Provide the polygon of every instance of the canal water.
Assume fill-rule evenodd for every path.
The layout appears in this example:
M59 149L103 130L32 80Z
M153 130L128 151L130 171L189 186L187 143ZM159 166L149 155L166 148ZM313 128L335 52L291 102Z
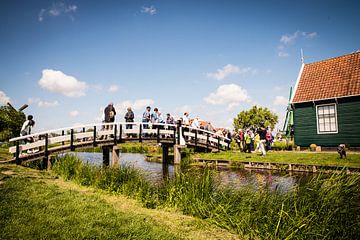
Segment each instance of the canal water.
M237 188L246 185L251 184L257 187L269 186L272 189L278 189L286 191L294 187L298 184L300 184L309 180L313 174L299 173L287 173L275 171L265 170L235 169L231 169L223 167L218 167L216 170L215 178L220 185L233 187ZM179 166L175 166L173 165L146 161L146 157L144 154L132 153L120 153L120 164L123 165L132 166L142 171L146 178L152 181L160 181L167 177L171 177L175 175L175 173L180 171ZM103 163L103 157L102 153L90 152L77 152L71 154L75 154L82 160L90 164L101 166Z

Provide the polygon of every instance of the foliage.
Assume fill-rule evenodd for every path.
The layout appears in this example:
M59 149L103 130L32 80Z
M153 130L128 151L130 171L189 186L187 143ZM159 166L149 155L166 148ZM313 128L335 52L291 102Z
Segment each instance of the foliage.
M290 142L282 141L276 141L275 143L274 141L271 147L272 150L279 151L290 150L290 151L294 149L296 149L296 147L294 143L295 142L289 141Z
M8 106L0 106L0 142L7 141L11 138L19 136L22 125L26 118L25 119L25 115L23 112L19 112L12 108Z
M255 127L255 128L259 127L262 122L266 127L271 126L272 130L278 121L278 117L275 113L271 112L268 108L264 107L259 107L255 105L250 110L241 112L235 117L233 121L235 130L236 132L240 129L245 129L251 127Z
M312 180L287 191L280 188L272 189L268 186L260 189L248 184L237 189L220 187L214 182L213 170L206 168L202 171L189 171L181 173L159 185L151 184L143 179L139 173L129 167L111 168L90 167L82 162L75 160L60 159L56 164L54 170L64 176L85 185L91 185L111 192L122 193L136 198L149 208L169 207L181 210L183 213L205 219L221 227L235 232L244 238L258 239L354 239L359 235L360 210L358 204L360 200L360 175L347 175L345 171L340 174L326 175L321 174L314 176ZM70 164L66 171L65 175L57 170L61 164Z

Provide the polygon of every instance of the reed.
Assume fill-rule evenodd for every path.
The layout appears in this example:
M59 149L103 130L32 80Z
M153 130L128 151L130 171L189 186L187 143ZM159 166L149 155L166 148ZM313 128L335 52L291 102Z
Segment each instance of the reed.
M118 168L96 167L85 164L72 155L67 155L55 163L54 171L66 179L73 180L83 185L93 186L113 192L127 195L137 199L142 202L144 206L151 208L159 208L168 207L180 210L185 214L191 215L208 221L236 233L245 238L281 239L355 239L360 234L360 175L349 175L345 173L329 175L319 174L308 182L297 186L288 191L266 187L258 188L250 184L240 188L221 187L215 182L213 170L206 168L200 171L187 170L160 184L154 184L146 180L141 172L129 166L122 166Z

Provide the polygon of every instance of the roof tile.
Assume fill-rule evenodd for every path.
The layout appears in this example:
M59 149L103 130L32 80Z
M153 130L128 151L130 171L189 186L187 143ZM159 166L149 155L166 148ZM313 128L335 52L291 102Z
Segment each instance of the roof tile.
M305 65L302 73L292 102L295 103L312 101L317 100L341 97L353 95L360 95L360 52L354 53L334 58L308 64Z

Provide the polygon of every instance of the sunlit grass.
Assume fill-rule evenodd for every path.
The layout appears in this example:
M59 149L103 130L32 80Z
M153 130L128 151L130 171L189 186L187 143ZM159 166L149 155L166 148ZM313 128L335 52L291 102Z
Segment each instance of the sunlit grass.
M266 153L268 154L264 157L257 153L251 153L233 152L227 151L229 152L207 153L196 153L192 154L192 158L211 159L223 160L240 161L266 162L281 163L291 163L308 164L337 166L344 167L342 166L353 167L360 167L360 154L356 153L348 153L346 159L340 159L339 154L335 153L317 153L307 152L309 153L301 152L279 152L275 151Z

